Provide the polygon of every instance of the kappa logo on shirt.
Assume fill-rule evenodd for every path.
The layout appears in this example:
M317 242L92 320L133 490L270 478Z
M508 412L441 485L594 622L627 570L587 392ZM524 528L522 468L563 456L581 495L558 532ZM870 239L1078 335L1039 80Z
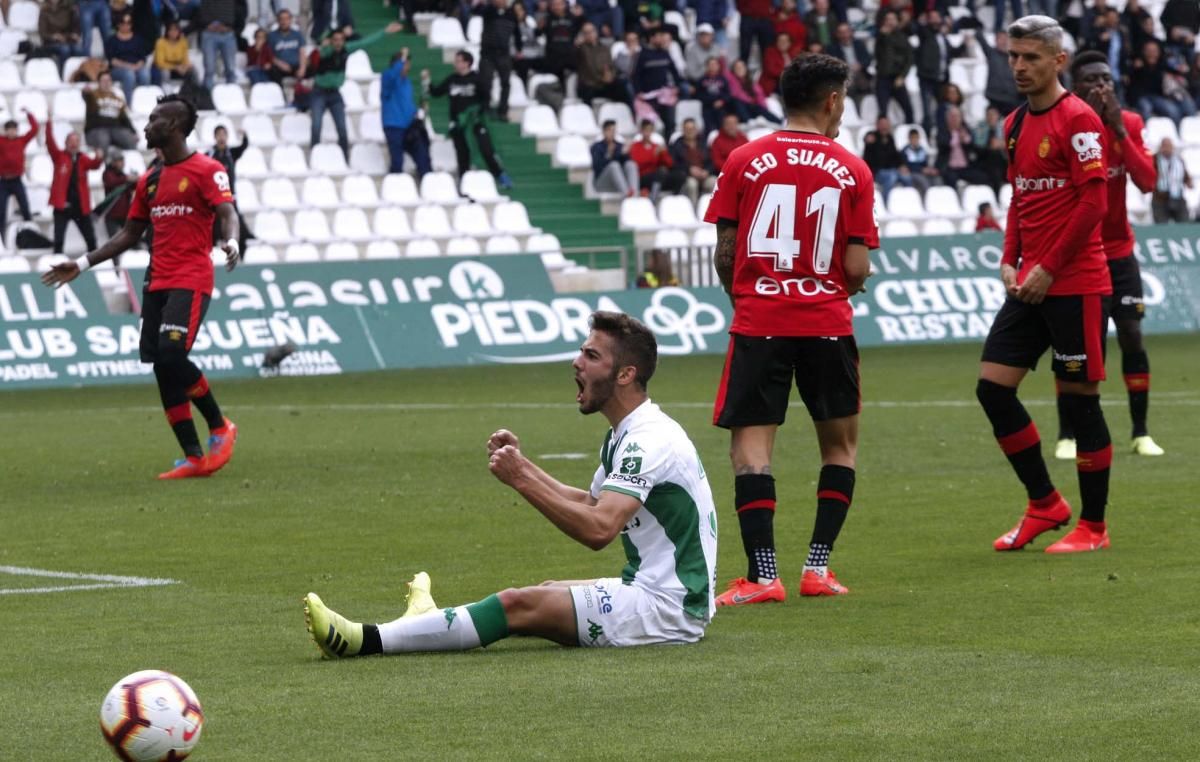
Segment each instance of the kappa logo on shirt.
M1081 132L1071 135L1071 144L1076 153L1080 163L1087 164L1102 158L1102 150L1099 132Z

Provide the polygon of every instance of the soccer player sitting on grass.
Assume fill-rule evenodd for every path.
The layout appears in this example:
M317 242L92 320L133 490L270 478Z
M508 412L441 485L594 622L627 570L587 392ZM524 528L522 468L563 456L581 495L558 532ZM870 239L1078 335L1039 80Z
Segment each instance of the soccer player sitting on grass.
M169 479L207 476L223 467L231 457L237 434L236 426L224 417L201 370L188 358L211 297L214 280L211 249L214 216L219 218L227 269L232 270L239 256L238 225L229 178L220 162L189 149L186 140L198 121L195 106L177 95L161 96L145 129L148 147L161 150L164 163L148 172L137 184L125 226L103 246L76 259L55 266L41 277L44 284L55 287L72 281L87 269L120 255L141 240L148 226L153 224L154 241L142 304L141 361L152 364L166 416L185 455L158 478ZM210 431L208 456L204 455L190 409L193 402L205 417Z
M695 642L702 637L715 609L713 595L717 542L716 514L709 485L695 448L682 428L649 400L646 388L658 362L655 336L638 320L620 313L596 312L591 317L591 331L573 364L581 414L601 412L611 425L600 453L601 463L588 490L575 489L552 478L523 454L517 437L506 429L495 432L487 442L490 472L515 490L567 536L596 551L620 537L628 560L620 577L591 580L547 582L537 586L508 589L468 605L436 610L428 593L428 578L422 573L413 581L407 616L379 625L355 623L327 608L314 592L304 598L305 617L310 634L326 658L425 651L465 650L488 645L510 635L535 635L564 645L617 646Z

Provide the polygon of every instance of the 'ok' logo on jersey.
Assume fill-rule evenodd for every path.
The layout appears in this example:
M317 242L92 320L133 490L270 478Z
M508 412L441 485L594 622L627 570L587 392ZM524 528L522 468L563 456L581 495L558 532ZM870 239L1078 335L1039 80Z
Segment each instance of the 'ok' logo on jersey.
M1100 159L1102 155L1102 151L1099 132L1080 132L1072 135L1071 140L1072 148L1077 154L1078 160L1082 163Z

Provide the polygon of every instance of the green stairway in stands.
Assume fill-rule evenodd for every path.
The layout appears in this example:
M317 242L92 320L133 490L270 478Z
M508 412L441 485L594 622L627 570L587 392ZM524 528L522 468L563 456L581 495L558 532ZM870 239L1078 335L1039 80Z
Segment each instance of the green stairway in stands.
M493 121L489 125L495 143L514 185L506 194L526 206L531 224L557 236L564 248L624 247L632 257L634 244L631 234L618 229L616 217L602 214L599 202L584 198L582 187L569 183L566 170L553 167L549 156L537 153L535 140L521 137L519 124ZM412 60L411 75L415 87L419 89L419 72L428 67L435 82L452 72L452 67L442 62L442 50L428 47L426 37L406 32L384 38L367 49L375 72L383 72L395 51L408 46ZM379 0L353 0L353 11L359 34L367 34L396 19L396 7L384 7ZM446 134L448 121L448 103L446 98L435 98L429 103L435 129L442 134ZM611 268L620 264L616 254L597 257L596 265ZM585 258L576 256L581 263L587 264Z

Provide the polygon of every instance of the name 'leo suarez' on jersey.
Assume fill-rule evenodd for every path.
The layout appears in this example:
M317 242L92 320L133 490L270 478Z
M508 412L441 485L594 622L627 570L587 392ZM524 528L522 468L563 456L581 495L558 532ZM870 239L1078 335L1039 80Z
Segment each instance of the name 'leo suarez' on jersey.
M879 235L874 213L874 183L870 170L862 160L831 139L813 132L779 131L737 148L726 162L705 215L705 222L738 225L733 284L735 312L731 333L750 336L852 336L852 313L843 265L848 244L879 248Z

